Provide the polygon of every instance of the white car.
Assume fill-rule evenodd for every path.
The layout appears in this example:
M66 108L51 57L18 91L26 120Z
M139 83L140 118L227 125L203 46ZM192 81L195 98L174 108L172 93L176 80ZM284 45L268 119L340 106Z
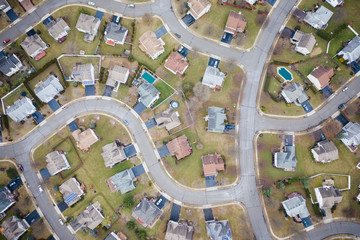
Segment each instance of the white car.
M342 91L344 92L348 90L348 87L345 87Z
M95 3L93 2L88 2L88 5L95 6Z
M135 5L133 4L128 4L128 6L127 4L128 8L135 8Z
M43 191L43 189L41 185L39 185L38 188L40 193L44 192Z
M64 225L63 221L61 221L63 220L59 218L58 220L61 225Z

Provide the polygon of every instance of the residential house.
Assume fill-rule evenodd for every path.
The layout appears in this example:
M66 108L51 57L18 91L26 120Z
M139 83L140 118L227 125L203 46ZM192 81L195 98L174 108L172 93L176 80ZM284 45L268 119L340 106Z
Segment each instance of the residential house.
M6 186L2 188L0 188L0 214L2 214L13 205L16 203L15 197Z
M170 153L170 154L175 156L177 160L179 160L186 157L187 156L191 155L192 151L192 149L189 142L188 141L187 137L184 135L182 135L168 142L166 145Z
M53 75L49 75L45 81L44 81L38 86L34 89L34 91L37 97L43 102L47 103L54 99L54 97L59 95L60 92L64 91L64 89L60 82L60 81L57 77Z
M187 14L189 14L196 20L198 19L205 14L210 11L211 5L211 3L206 0L188 0L188 7L190 8Z
M103 240L126 240L128 239L126 235L123 233L119 231L118 233L112 232Z
M135 178L135 176L132 170L133 169L127 169L125 170L120 172L114 175L108 179L106 181L108 185L111 192L121 191L121 194L124 194L131 191L136 188L133 182L133 181Z
M300 22L304 20L306 16L306 12L298 8L294 8L296 9L293 11L293 16L299 20L297 21L301 21Z
M100 26L101 22L102 21L98 18L93 17L95 16L86 15L88 14L81 13L78 20L76 25L76 29L81 32L85 33L84 37L84 41L88 42L92 42L97 34L99 26Z
M138 93L140 97L139 97L138 101L145 105L146 107L150 107L151 106L159 99L160 95L160 93L153 85L146 81L143 81L138 88Z
M314 12L308 12L307 11L306 16L304 19L305 22L314 28L318 30L322 29L326 29L328 21L329 21L333 14L333 12L323 6L321 6Z
M294 35L290 40L292 44L295 44L295 51L301 54L306 55L311 53L314 46L315 46L316 42L316 40L312 33L305 33L298 30L297 30Z
M353 61L357 61L360 57L360 38L359 36L355 36L347 45L347 46L342 49L337 55L342 57L347 63L348 64L352 63Z
M35 35L27 36L26 37L22 43L20 44L21 46L28 55L32 58L37 61L46 56L46 51L45 51L48 47L48 45L42 40L38 34L33 34Z
M0 71L5 75L9 77L10 77L19 71L23 68L23 64L15 54L9 54L9 55L1 57L0 60Z
M359 145L360 143L360 124L359 124L355 122L349 122L342 128L342 132L340 133L338 137L348 148L351 152L355 152L357 149L357 145Z
M124 149L124 147L119 145L121 144L117 141L110 143L102 147L102 151L101 156L103 157L104 161L106 167L110 167L111 168L115 165L127 159L127 158L123 149Z
M81 212L75 220L71 222L71 226L75 232L76 232L82 228L87 228L92 230L96 228L97 226L101 224L104 219L104 217L101 212L101 206L99 202L97 202L93 204L89 203L91 204L82 212Z
M323 140L325 141L318 142L316 147L312 149L311 150L316 162L328 163L333 161L339 159L339 155L338 150L334 143L332 141L328 140Z
M317 90L321 90L325 87L329 85L330 81L334 74L334 72L333 68L326 66L319 66L315 68L307 77L313 84Z
M57 151L53 151L53 152L47 154L46 157L47 168L51 176L52 175L53 176L67 169L70 169L71 167L64 153L62 152Z
M258 1L256 0L245 0L248 4L253 5Z
M211 66L207 66L202 80L202 84L207 86L213 89L217 90L221 90L223 83L223 82L225 78L225 74L219 71L219 69L215 67Z
M12 9L10 5L7 1L8 0L0 0L0 10L1 10L5 13Z
M85 194L80 184L76 179L75 177L72 177L59 186L59 190L63 197L64 201L69 207L73 205L80 200L83 195L85 195Z
M187 223L186 221L177 222L170 220L169 219L167 226L165 237L165 240L192 240L193 235L195 231L195 228Z
M282 206L283 206L288 216L293 218L298 219L300 218L302 220L308 218L310 215L306 205L306 201L301 195L297 194L295 195L289 199L282 202Z
M139 48L144 52L150 57L153 59L153 60L158 58L158 56L162 54L165 50L164 46L165 44L160 37L159 39L158 39L153 31L148 31L144 33L139 39L140 45L139 43Z
M281 168L285 171L295 171L297 162L295 155L295 146L285 146L285 147L284 151L276 152L274 155L274 166L277 168Z
M322 187L318 187L314 189L317 201L318 201L320 209L330 209L335 205L339 204L342 200L342 196L339 190L332 186L324 186Z
M2 234L4 235L6 239L12 240L16 240L20 238L20 236L24 234L30 226L29 225L24 219L22 220L15 216L13 216L9 218L5 220L4 220L1 226L2 230Z
M215 240L232 240L232 235L230 225L228 220L220 220L222 221L216 220L212 220L210 221L206 221L206 225L207 235L210 239Z
M27 97L24 97L14 102L14 104L10 106L6 109L6 113L13 121L18 122L22 121L23 120L28 116L32 114L36 111L36 109L31 100Z
M139 202L137 206L133 209L132 214L133 217L145 228L149 226L151 228L153 227L159 218L159 217L162 212L154 203L150 201L146 198L143 199L143 200Z
M70 77L66 78L67 81L73 81L82 83L83 86L89 85L93 85L95 84L94 67L91 63L86 63L88 64L75 64L72 68L72 73Z
M104 33L104 37L105 43L109 45L114 46L117 44L119 45L123 45L127 36L128 32L128 29L120 25L113 22L108 22L107 26Z
M217 171L221 171L224 170L224 163L223 159L221 155L216 153L214 154L209 154L201 157L203 166L204 175L205 177L210 176L215 176L217 175Z
M240 33L245 31L247 22L243 15L242 16L241 12L237 13L234 11L230 11L228 18L226 23L224 32L226 32L232 34L234 35L232 36L236 36L236 35L239 31Z
M212 106L207 109L208 114L205 118L206 121L208 121L208 125L207 130L208 132L212 132L223 133L225 130L226 125L225 122L227 120L226 113L225 109L223 108L216 107Z
M119 88L120 84L124 84L127 82L129 75L130 71L128 70L130 69L117 65L110 67L108 71L108 77L106 83L107 86L111 86L114 87L114 91L117 92Z
M77 145L81 150L86 151L90 148L90 146L97 142L99 139L98 137L93 130L89 128L89 129L86 130L82 132L80 131L82 130L78 129L73 132L72 131L72 136L73 136L75 140Z
M70 30L70 28L63 18L59 18L57 19L52 21L45 25L50 35L51 36L59 43L65 41Z
M340 6L342 6L344 4L344 0L327 0L325 1L331 5L331 6L335 8L335 7Z
M158 127L165 127L167 131L170 131L175 128L181 125L181 122L179 118L179 113L170 108L169 108L164 111L156 115L155 116L155 120L157 124Z
M300 83L296 82L295 82L285 87L281 92L281 94L284 98L286 102L287 103L291 103L300 104L308 100L309 98L305 92L302 85Z
M188 68L189 64L185 57L179 53L177 52L172 52L170 56L166 59L164 66L167 69L171 72L176 75L177 74L183 75L187 68Z

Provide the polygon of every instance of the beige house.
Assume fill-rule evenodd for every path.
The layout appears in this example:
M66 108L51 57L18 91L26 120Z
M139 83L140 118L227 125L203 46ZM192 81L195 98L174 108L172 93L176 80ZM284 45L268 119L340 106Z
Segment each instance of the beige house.
M116 141L111 143L110 143L102 147L102 151L101 156L102 156L104 160L105 166L111 168L115 165L127 159L127 158L123 149L124 148L123 146L119 146Z
M95 83L95 73L94 66L90 63L86 63L88 64L75 64L72 68L72 73L70 77L66 78L66 81L73 81L81 83L83 86L90 85L94 85Z
M139 42L140 40L139 48L144 52L150 57L153 59L157 59L159 55L161 55L165 50L164 46L165 44L161 39L161 38L158 39L153 31L147 31L140 37Z
M78 20L76 25L76 29L81 32L85 33L84 37L84 41L88 42L92 42L97 34L99 26L100 26L101 22L99 18L95 18L94 16L86 15L88 14L81 13Z
M316 162L327 163L331 162L335 160L339 159L339 155L338 150L334 143L332 141L328 140L323 140L325 141L318 142L316 147L312 149L311 150Z
M117 65L114 66L109 68L108 73L109 71L108 77L106 83L107 86L111 86L115 88L114 89L113 91L117 92L119 88L120 84L124 84L127 82L129 75L130 71L128 70L130 69Z
M53 176L59 173L64 170L68 169L72 168L71 167L64 153L62 153L58 151L54 151L46 155L47 168L50 174Z
M322 186L324 187L319 187L314 189L317 200L321 209L327 209L331 208L335 205L340 203L342 200L342 196L338 189L332 186Z
M179 113L170 108L169 108L164 111L165 112L158 113L160 114L155 115L155 120L158 125L158 127L165 127L167 131L170 131L175 128L181 125L181 122L179 118Z
M49 33L55 40L56 41L60 43L66 40L66 38L70 30L70 29L69 25L65 22L63 18L59 18L57 19L52 21L46 25L45 25Z
M193 235L195 231L195 228L187 223L186 221L174 222L176 221L169 220L166 231L165 240L192 240Z
M188 5L190 9L187 14L189 14L196 20L198 19L205 14L210 11L211 5L211 3L206 0L189 0L188 3Z
M292 39L291 37L291 43L295 45L295 51L304 55L310 54L312 51L312 50L316 43L316 40L312 33L305 33L298 30L297 30L294 35Z
M30 226L29 225L24 219L22 220L15 216L13 216L9 218L5 220L4 220L1 226L2 230L2 234L4 235L6 239L12 240L16 240L20 238L20 236L24 234Z
M78 129L73 132L72 131L72 136L73 136L76 142L77 146L78 147L82 150L85 151L89 150L90 146L97 142L99 139L93 130L89 128L89 129L86 130L82 132L80 131L82 130Z
M97 226L101 224L104 219L104 217L101 212L101 206L99 202L95 202L94 204L90 204L84 211L80 213L76 219L70 224L74 231L76 232L82 228L87 228L92 230L96 228Z
M82 189L79 182L75 179L77 178L72 177L59 186L59 190L63 197L64 201L69 207L73 205L80 200L83 195L84 195L84 191Z
M20 44L21 46L28 55L32 58L37 61L46 56L46 51L45 51L48 47L48 45L42 40L38 34L35 34L31 36L26 36L26 37L22 43Z

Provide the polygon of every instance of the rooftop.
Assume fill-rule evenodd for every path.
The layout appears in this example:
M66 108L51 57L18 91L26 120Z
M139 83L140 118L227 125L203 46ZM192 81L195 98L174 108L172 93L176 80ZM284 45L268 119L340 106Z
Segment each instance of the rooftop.
M169 151L172 155L175 155L176 159L179 160L185 157L190 155L192 153L192 149L190 145L186 136L184 135L182 135L168 142L166 145L168 147Z
M225 120L227 120L225 110L226 109L217 107L211 106L213 107L208 107L207 111L208 113L208 127L207 131L210 132L214 132L223 133L225 130Z
M165 50L164 46L164 42L160 39L157 39L156 34L152 31L146 31L139 39L140 43L139 48L148 55L152 58L155 59Z
M135 178L135 177L132 170L131 169L127 169L125 170L120 172L114 175L108 179L106 181L109 187L111 192L113 192L120 191L122 195L136 188L133 182L133 181Z
M69 163L64 153L60 153L59 151L54 151L52 152L47 154L46 156L47 168L49 172L52 176L57 174L64 170L69 169L71 168Z
M6 113L13 121L18 122L22 121L23 120L28 116L32 114L36 111L36 109L31 100L27 97L24 97L14 102L14 104L10 106L6 109Z
M59 190L65 202L69 207L71 206L80 200L82 195L84 195L84 192L81 187L79 182L75 179L77 178L72 177L59 186Z
M223 82L225 78L225 74L219 71L219 69L215 67L211 66L207 66L202 80L202 84L203 84L210 87L211 88L221 88L223 84Z
M180 53L176 52L172 52L170 56L167 59L164 65L164 67L168 69L170 71L175 74L180 73L178 74L183 74L187 68L188 68L189 64L187 61Z
M126 156L124 151L123 148L125 147L118 146L121 144L117 144L116 140L115 142L110 143L102 147L102 151L101 156L103 157L104 161L106 167L110 167L111 168L118 163L122 162L122 161L126 160Z
M157 208L155 204L150 201L146 198L145 198L140 202L139 202L137 206L133 209L132 215L141 225L145 227L150 226L154 223L158 216L160 215L161 211L159 208Z
M98 138L93 130L89 128L89 129L86 130L82 132L80 131L82 130L78 129L73 132L72 131L72 136L73 136L77 144L77 148L78 147L82 150L87 151L90 147L93 144L99 140L99 138Z
M61 92L65 89L63 87L60 82L60 81L57 77L53 75L49 75L46 79L45 81L44 81L38 86L34 89L34 91L37 97L43 102L47 103L50 101Z
M192 237L195 231L194 227L187 224L188 223L184 221L180 222L176 222L171 220L169 220L166 231L165 240L192 240Z
M170 108L169 108L164 111L156 115L155 116L155 120L159 127L165 127L167 131L169 131L181 125L181 121L180 121L178 112Z

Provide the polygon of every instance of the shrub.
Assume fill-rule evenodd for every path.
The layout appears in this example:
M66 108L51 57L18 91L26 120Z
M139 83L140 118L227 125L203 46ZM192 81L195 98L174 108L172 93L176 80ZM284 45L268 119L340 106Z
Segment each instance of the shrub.
M281 181L279 181L277 185L278 189L283 190L285 189L285 184Z
M6 172L7 176L11 179L13 179L19 176L17 170L14 168L10 168L6 170Z
M133 230L135 227L135 222L133 221L128 221L126 224L126 225L129 230Z
M301 28L301 26L300 25L296 25L294 29L296 31L300 30Z
M305 189L308 189L310 185L310 178L306 177L301 178L300 180L302 184Z
M136 235L138 239L143 240L145 240L147 238L147 234L145 230L137 230L139 231L135 231L135 235Z
M128 58L129 61L132 62L136 59L132 56L134 55L129 55Z
M319 37L323 38L323 39L328 41L332 39L333 37L331 34L326 31L321 29L322 30L318 30L316 33Z
M273 188L271 187L269 187L264 189L263 188L262 192L265 196L270 197L271 196L273 192Z
M123 201L123 205L127 208L129 208L133 207L134 204L133 197L132 195L129 195L125 196L125 197Z

